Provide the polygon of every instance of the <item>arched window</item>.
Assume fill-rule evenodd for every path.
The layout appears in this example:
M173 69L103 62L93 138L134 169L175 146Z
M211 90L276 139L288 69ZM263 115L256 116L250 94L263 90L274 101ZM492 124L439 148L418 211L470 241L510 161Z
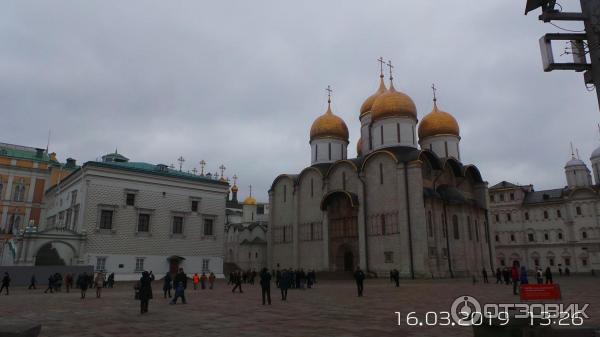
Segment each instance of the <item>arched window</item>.
M460 239L459 228L458 218L457 215L453 215L452 220L453 225L453 229L454 239Z
M544 219L548 219L549 215L548 216L548 211L544 210L543 215L544 215Z
M563 234L562 232L558 232L557 236L558 240L563 240Z
M586 231L582 231L582 239L587 239L588 236Z

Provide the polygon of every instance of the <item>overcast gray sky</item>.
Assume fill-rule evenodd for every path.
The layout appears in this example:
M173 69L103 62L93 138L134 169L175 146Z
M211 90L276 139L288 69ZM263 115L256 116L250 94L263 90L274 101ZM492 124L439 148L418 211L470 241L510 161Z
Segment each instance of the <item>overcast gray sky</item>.
M133 161L176 164L180 155L186 159L184 169L190 169L203 159L212 173L223 163L228 176L238 173L242 198L252 183L258 199L266 201L271 182L279 173L295 173L310 164L308 134L312 121L326 110L326 85L333 86L333 110L347 122L351 136L350 156L354 156L359 132L359 105L377 88L379 55L395 63L395 87L413 97L421 118L431 110L431 83L437 83L440 108L455 115L461 127L463 162L476 164L490 185L502 180L535 184L538 189L564 186L563 166L570 156L569 144L572 140L589 166L589 153L600 144L596 123L600 120L595 93L586 91L580 72L542 72L537 39L544 33L560 30L537 20L537 13L523 16L525 1L422 0L410 1L33 1L4 1L0 6L0 141L45 148L49 128L52 132L50 150L57 152L60 160L73 156L81 163L117 149Z

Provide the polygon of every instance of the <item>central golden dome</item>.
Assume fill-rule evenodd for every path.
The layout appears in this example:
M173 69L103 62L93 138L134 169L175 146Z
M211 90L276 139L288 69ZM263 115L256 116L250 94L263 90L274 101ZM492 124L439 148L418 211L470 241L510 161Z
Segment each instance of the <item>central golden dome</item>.
M327 111L322 115L317 118L313 123L311 127L310 134L310 140L321 137L328 138L335 138L340 139L344 141L348 141L349 135L348 129L344 121L339 117L333 114L329 102Z
M460 137L460 131L458 123L452 115L446 112L439 110L435 101L434 104L433 110L422 119L419 125L418 131L419 139L423 139L431 136L447 134Z
M385 92L387 88L386 87L383 80L383 75L381 75L380 78L380 84L378 90L372 95L367 98L362 105L360 109L360 114L359 119L361 118L370 111L371 111L373 104L378 97Z
M417 112L415 104L409 96L401 92L395 90L392 82L389 89L384 93L378 96L373 103L371 110L372 118L373 121L384 118L393 117L407 117L417 119Z

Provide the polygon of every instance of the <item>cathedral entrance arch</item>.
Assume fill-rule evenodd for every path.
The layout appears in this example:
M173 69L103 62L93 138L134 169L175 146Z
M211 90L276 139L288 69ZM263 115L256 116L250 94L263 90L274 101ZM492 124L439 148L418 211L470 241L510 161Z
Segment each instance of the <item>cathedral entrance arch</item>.
M327 194L323 199L321 206L327 213L329 231L329 253L330 271L335 272L352 272L358 263L358 223L357 219L358 211L358 207L357 197L353 194L346 191L335 191Z
M54 242L49 242L41 246L36 255L35 262L35 266L53 266L70 265L72 259L74 255L74 250L70 245L63 242L56 241Z

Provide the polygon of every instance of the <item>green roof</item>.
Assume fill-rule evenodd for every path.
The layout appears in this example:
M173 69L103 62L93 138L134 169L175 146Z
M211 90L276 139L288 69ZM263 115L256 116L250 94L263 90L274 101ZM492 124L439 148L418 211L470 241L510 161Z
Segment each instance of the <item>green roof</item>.
M46 150L10 144L0 143L0 156L8 157L18 159L30 160L40 162L52 162Z
M97 162L91 161L84 164L84 166L90 166L103 167L124 170L161 176L178 178L183 179L201 182L210 183L226 186L229 186L229 183L223 181L211 179L206 177L172 169L165 165L161 164L157 165L141 162Z

